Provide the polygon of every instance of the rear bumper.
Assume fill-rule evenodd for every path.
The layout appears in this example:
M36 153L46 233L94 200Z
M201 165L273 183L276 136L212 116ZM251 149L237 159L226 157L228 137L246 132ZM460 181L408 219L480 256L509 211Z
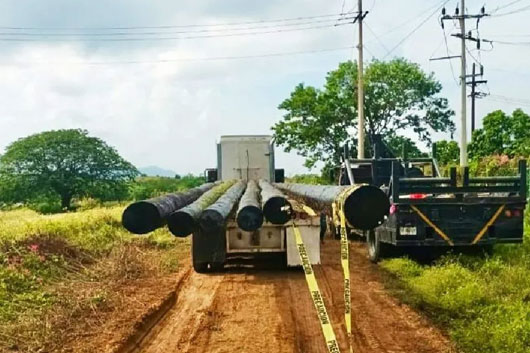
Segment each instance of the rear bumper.
M469 246L493 245L496 244L519 244L523 242L523 238L496 238L484 239L480 241L476 244L471 244L474 238L471 238L467 241L460 239L454 242L454 246L462 247ZM451 247L446 241L442 240L424 239L426 240L398 240L392 243L397 246L400 247Z

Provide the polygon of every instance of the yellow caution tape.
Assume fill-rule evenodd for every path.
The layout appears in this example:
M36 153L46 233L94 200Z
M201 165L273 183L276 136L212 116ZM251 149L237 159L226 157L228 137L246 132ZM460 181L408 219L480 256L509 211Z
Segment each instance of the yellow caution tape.
M306 282L307 282L312 299L317 312L328 350L331 353L340 353L340 349L325 306L321 292L318 286L308 254L300 232L293 221L293 228L297 247L301 262L304 270Z
M475 237L471 244L476 244L483 236L487 230L496 220L505 207L505 205L503 205L499 207L499 208L496 212L492 217L485 225L481 230Z
M349 244L347 236L346 225L346 221L344 213L342 209L340 209L340 222L341 226L340 230L341 238L341 264L343 269L344 279L344 284L345 320L346 328L350 350L352 353L351 340L351 295L349 261Z

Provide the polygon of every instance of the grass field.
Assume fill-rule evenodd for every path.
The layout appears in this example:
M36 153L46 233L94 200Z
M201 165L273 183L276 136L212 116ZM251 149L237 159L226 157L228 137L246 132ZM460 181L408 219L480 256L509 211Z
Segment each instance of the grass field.
M120 222L123 205L107 208L99 208L79 212L44 216L28 209L0 212L0 351L34 352L39 351L60 351L58 347L65 346L99 327L105 317L122 310L131 294L124 293L132 287L152 287L154 283L163 283L162 278L170 279L179 267L179 260L188 255L189 244L187 240L181 240L171 236L166 230L158 230L145 237L134 236L125 231ZM135 295L143 295L134 289Z
M421 265L414 261L406 258L390 259L382 262L381 266L389 272L388 286L402 300L423 311L432 319L446 329L461 351L467 353L530 353L530 213L527 209L526 220L525 241L523 245L497 246L490 257L468 256L452 254L443 257L431 265Z

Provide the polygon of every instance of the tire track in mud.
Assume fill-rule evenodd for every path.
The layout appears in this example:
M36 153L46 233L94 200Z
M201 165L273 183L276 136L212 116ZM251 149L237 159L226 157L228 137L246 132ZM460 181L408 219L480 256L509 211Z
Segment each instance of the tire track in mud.
M320 325L301 270L286 269L229 267L225 272L213 274L191 273L179 291L175 306L148 336L139 351L143 353L206 353L250 352L255 353L327 353ZM378 267L370 263L361 244L353 243L351 247L352 341L353 351L364 353L445 353L454 351L447 338L422 317L407 306L400 303L386 292L382 284ZM344 321L343 280L339 254L339 242L328 239L321 250L322 265L315 266L315 272L342 352L347 352L348 345Z

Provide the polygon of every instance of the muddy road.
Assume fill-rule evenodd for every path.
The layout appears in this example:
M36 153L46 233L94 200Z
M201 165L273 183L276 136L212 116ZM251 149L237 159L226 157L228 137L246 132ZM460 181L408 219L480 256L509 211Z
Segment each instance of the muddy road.
M323 353L328 352L302 271L266 268L262 265L255 268L233 267L220 274L198 274L191 271L183 278L175 305L146 337L136 351L144 353L226 353L232 352L275 353ZM381 283L378 268L367 260L363 245L354 243L351 247L352 330L353 352L424 353L453 352L449 341L434 327L410 308L401 304L386 293ZM343 316L342 270L340 266L338 241L327 240L322 249L322 265L315 267L315 272L342 351L347 353L347 340Z

